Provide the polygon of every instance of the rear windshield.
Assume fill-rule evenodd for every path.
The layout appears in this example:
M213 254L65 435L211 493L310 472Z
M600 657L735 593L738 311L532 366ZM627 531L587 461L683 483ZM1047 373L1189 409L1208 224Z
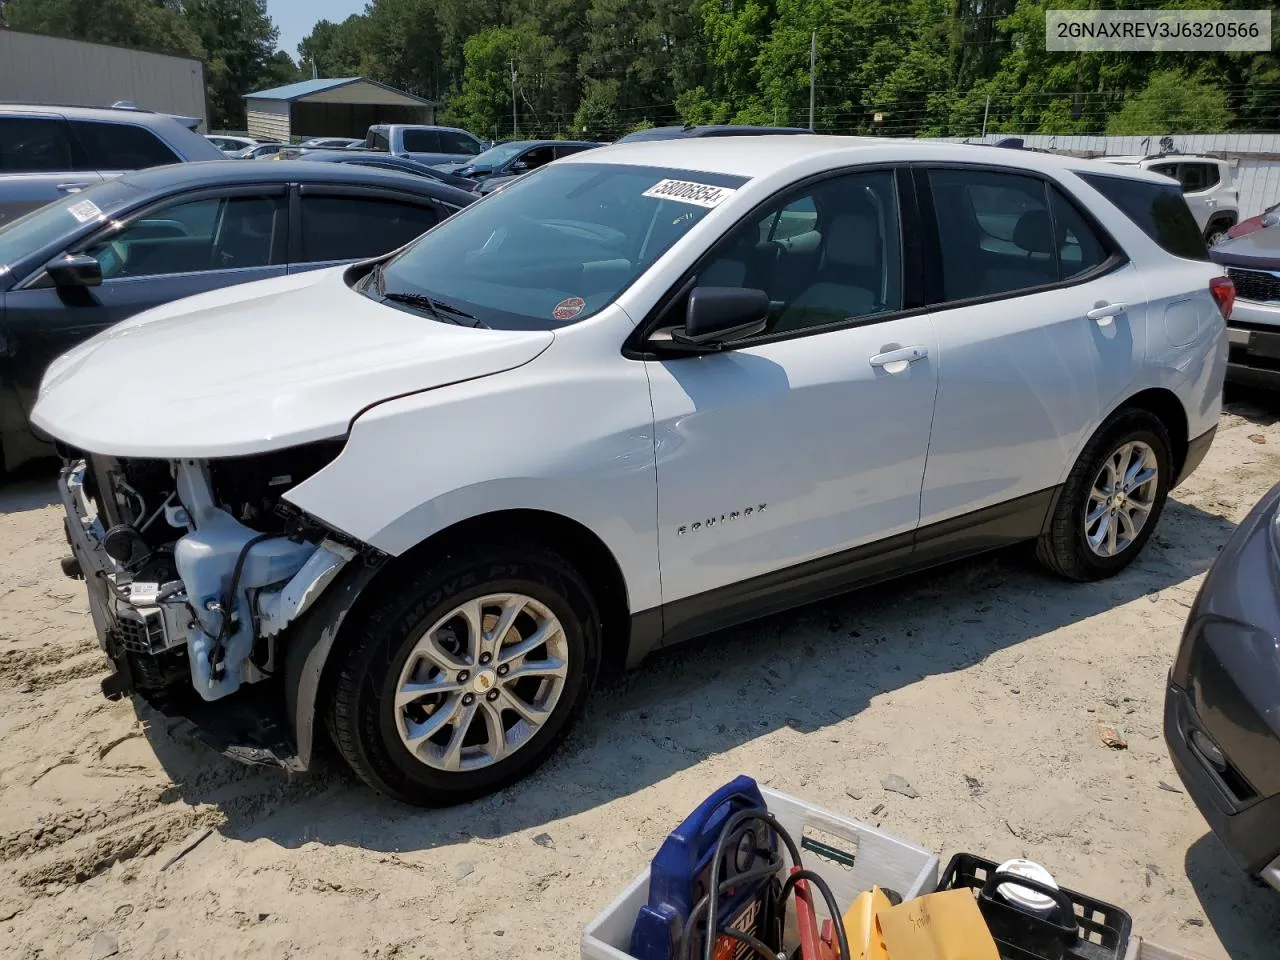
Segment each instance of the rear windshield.
M1083 180L1106 197L1165 251L1179 257L1196 260L1209 260L1208 251L1198 226L1177 185L1152 183L1140 180L1089 173L1077 173Z
M612 301L692 227L745 182L744 178L693 171L626 165L571 163L547 165L445 221L386 264L377 280L363 288L367 295L403 304L407 297L441 304L483 326L507 329L555 329L593 315ZM424 313L444 312L428 307Z
M79 192L61 198L0 226L0 274L19 260L61 240L83 232L81 228L100 222L139 195L138 189L118 179L112 179Z

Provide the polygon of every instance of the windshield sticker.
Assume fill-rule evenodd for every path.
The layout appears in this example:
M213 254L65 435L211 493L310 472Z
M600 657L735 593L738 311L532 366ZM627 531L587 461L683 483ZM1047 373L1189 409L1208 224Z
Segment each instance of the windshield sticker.
M98 206L91 200L86 199L73 204L67 208L69 213L80 223L86 223L102 216L102 212Z
M568 320L572 319L582 312L586 305L584 300L579 297L571 297L563 300L556 305L553 311L553 317L558 320Z
M670 200L694 205L706 208L714 208L734 194L736 190L729 188L694 182L670 179L663 179L647 190L643 192L642 196L663 200Z

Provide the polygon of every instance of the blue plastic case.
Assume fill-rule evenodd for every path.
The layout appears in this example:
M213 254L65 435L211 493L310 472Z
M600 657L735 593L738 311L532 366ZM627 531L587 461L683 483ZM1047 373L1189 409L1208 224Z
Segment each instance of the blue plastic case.
M766 805L754 779L741 775L711 794L667 837L651 863L648 903L640 908L632 933L630 954L638 960L674 960L692 910L707 891L711 863L720 834L729 818L743 809L767 810ZM771 882L767 877L731 890L719 898L718 915L726 923L759 905ZM753 852L764 847L776 859L778 841L772 830L758 821L748 821L737 832L753 834ZM720 874L723 883L760 862L744 865L735 861L740 837L734 837L726 846ZM764 830L769 834L762 843L759 835Z

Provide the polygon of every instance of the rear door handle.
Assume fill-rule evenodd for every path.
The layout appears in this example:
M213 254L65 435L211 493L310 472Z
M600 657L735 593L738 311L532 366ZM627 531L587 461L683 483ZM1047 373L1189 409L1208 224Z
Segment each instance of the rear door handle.
M88 187L91 184L87 181L85 182L70 182L57 184L56 188L61 191L68 193L76 193Z
M913 346L894 349L871 356L868 361L872 367L883 368L890 373L897 373L906 369L909 364L928 357L928 349L923 346Z
M1105 303L1101 302L1085 313L1086 317L1097 322L1099 326L1109 326L1115 317L1125 311L1126 303Z

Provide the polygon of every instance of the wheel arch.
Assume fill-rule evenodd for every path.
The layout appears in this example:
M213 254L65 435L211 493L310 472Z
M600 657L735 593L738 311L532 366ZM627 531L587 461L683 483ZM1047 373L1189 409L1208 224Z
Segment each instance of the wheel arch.
M1186 460L1190 440L1189 431L1189 420L1182 402L1173 391L1161 386L1143 390L1129 397L1108 414L1108 420L1118 412L1129 409L1145 410L1161 420L1169 434L1174 469L1173 478L1179 477Z
M350 565L290 631L284 650L284 687L286 711L292 724L299 767L305 769L312 764L318 722L317 705L323 702L334 679L335 653L343 649L353 619L358 619L364 606L373 602L379 591L393 584L397 574L430 553L449 549L451 545L482 539L517 539L537 542L560 553L587 582L601 615L601 673L618 674L626 664L631 643L631 621L627 584L618 561L601 538L583 524L564 515L536 509L510 509L476 515L443 528L400 555L374 563L363 557Z

